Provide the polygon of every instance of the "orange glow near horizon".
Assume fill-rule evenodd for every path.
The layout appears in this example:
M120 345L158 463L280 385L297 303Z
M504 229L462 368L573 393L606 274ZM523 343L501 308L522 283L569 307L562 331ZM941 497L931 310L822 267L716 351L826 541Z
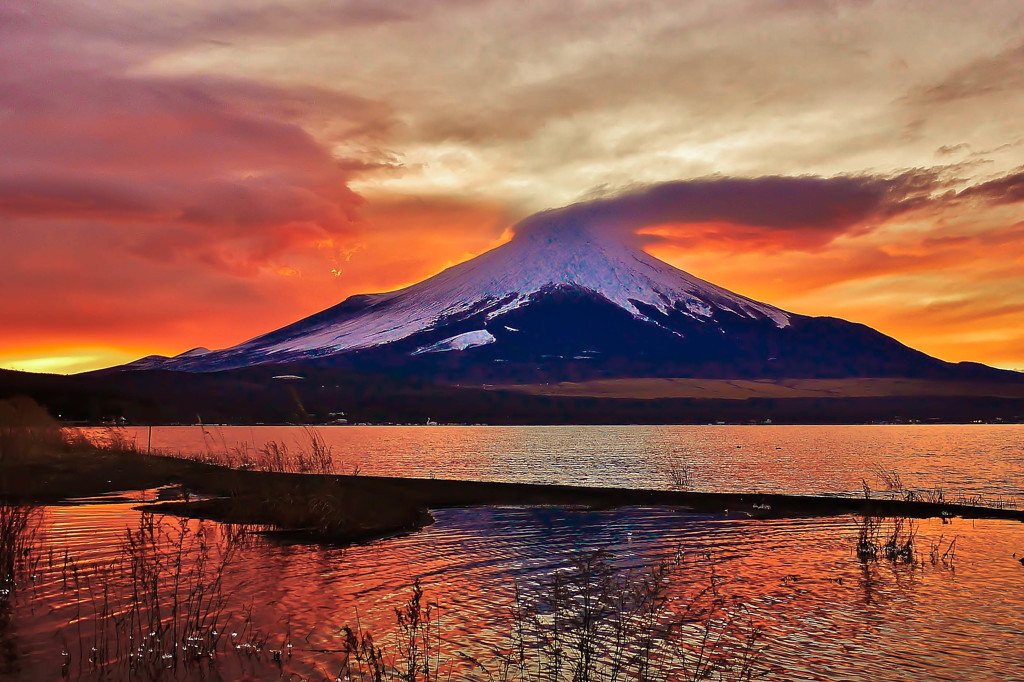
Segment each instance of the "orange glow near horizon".
M743 226L696 224L652 227L641 232L659 239L645 248L651 254L697 276L744 295L802 314L835 316L866 324L915 348L949 361L975 361L1009 369L1024 368L1024 331L1019 324L1021 308L997 298L981 298L988 288L1004 286L992 254L978 253L964 240L954 241L955 248L923 248L912 234L905 243L871 244L873 238L843 239L812 252L789 250L766 244L744 249L744 241L723 241L722 234L743 235ZM130 331L113 326L94 330L87 340L76 329L53 329L40 349L13 336L6 346L0 341L0 367L35 372L74 373L121 364L151 354L174 355L198 346L224 348L321 310L353 294L394 290L407 286L508 241L512 237L497 206L433 205L394 199L366 207L367 229L357 245L340 257L335 246L321 249L322 260L303 268L279 267L257 276L255 284L264 292L258 316L253 309L237 315L222 310L157 334L129 323ZM1004 277L1013 277L1018 251L1002 250ZM132 338L130 347L117 341ZM980 300L971 304L974 289Z
M503 243L519 220L549 209L581 203L603 224L638 233L652 254L709 281L793 312L858 320L939 358L1024 369L1024 144L1020 132L1023 7L1005 3L987 13L949 2L922 10L876 3L678 3L656 0L642 7L597 0L584 11L510 3L409 3L386 9L306 0L260 3L243 11L180 0L155 0L147 4L26 5L0 17L0 367L65 372L99 368L143 356L231 346L332 306L348 296L405 287ZM599 214L601 201L624 198L610 214Z
M284 254L279 263L271 263L247 276L242 286L230 286L223 275L199 272L188 283L151 281L140 285L148 288L149 301L139 300L116 286L110 293L98 291L92 300L81 299L74 302L83 315L80 320L57 315L46 319L37 308L32 315L39 319L33 326L11 331L0 340L0 369L69 374L115 366L150 355L175 355L200 346L213 349L231 346L322 310L356 294L383 292L403 288L509 241L506 212L499 205L445 200L424 201L402 197L380 197L362 207L359 234L347 241L324 239ZM211 292L221 290L235 298L210 302ZM149 307L154 299L161 301L157 311Z
M1024 272L1019 267L1024 249L1024 234L1018 229L986 231L978 235L936 240L934 233L909 230L840 238L814 250L797 250L764 243L752 249L724 240L721 235L743 234L744 229L723 225L689 225L652 228L643 232L661 239L646 248L651 254L697 276L741 294L804 315L837 317L868 325L916 349L950 362L973 361L1007 369L1024 370L1024 295ZM688 238L710 232L713 239ZM688 235L687 242L672 241L682 234Z
M13 350L0 352L0 368L26 372L50 374L72 374L94 370L126 363L152 353L152 349L133 349L98 347L67 346L38 349Z
M999 291L1019 280L1020 253L1024 253L1024 230L982 231L978 235L936 240L934 233L900 227L836 239L814 250L799 250L786 243L792 237L758 233L752 228L724 223L658 224L639 231L649 253L692 274L742 294L800 314L836 316L869 325L917 349L949 361L975 361L1009 369L1024 368L1024 331L1019 323L1024 304L999 297ZM150 354L174 355L198 346L217 348L230 346L316 312L354 294L394 290L419 281L512 239L501 206L452 201L429 202L384 196L370 199L362 210L359 240L346 245L320 241L311 251L293 254L291 265L276 265L255 275L234 307L196 305L165 292L167 308L179 307L172 324L150 317L144 325L130 318L119 320L102 310L102 299L84 307L102 318L87 333L73 323L9 334L0 343L0 368L69 374L122 364ZM223 286L215 279L204 284L214 287ZM994 242L1004 247L992 252Z

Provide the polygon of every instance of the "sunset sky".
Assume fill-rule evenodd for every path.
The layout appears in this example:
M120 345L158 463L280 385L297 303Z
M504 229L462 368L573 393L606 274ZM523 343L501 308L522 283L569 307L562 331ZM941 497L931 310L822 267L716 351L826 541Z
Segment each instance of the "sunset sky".
M1024 369L1024 2L665 1L353 0L152 0L145 2L31 0L0 3L0 367L66 373L107 366L150 354L229 346L359 294L408 285L508 240L517 221L538 211L584 201L580 214L601 210L644 239L648 252L704 279L796 313L836 316L865 323L938 357Z

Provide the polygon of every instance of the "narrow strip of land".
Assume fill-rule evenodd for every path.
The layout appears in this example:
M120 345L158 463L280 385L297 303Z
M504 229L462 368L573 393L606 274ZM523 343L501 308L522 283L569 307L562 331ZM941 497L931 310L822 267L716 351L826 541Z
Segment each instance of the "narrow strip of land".
M720 493L365 476L285 473L236 469L182 459L144 455L132 452L78 451L38 456L26 461L5 461L0 468L0 500L46 503L116 491L174 486L181 491L182 499L146 506L151 511L264 527L268 531L303 540L344 544L412 531L432 522L428 509L481 505L558 505L606 508L621 506L672 506L705 513L739 513L758 518L859 513L883 516L926 517L952 516L1024 520L1024 510L902 500L789 495L766 493Z

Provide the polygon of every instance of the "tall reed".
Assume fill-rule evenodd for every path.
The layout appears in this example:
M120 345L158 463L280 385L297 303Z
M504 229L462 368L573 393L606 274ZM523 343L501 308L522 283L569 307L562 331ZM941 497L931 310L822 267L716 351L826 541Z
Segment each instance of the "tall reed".
M226 466L232 468L284 473L334 474L335 468L333 448L313 426L303 426L304 441L291 447L283 441L269 440L261 446L244 442L234 446L228 446L223 434L218 432L222 447L215 448L217 438L212 435L203 427L204 448L202 452L191 454L189 458L206 463Z
M126 530L115 561L106 566L85 566L65 555L62 569L65 591L74 599L75 613L59 634L66 646L65 675L106 679L201 679L218 670L217 658L231 651L241 656L261 656L266 648L266 638L253 627L250 613L232 602L224 584L225 575L245 537L242 528L182 520L172 523L159 520L153 514L143 513L136 527Z
M0 674L7 675L16 669L18 649L13 630L14 603L19 588L26 583L25 576L35 574L34 567L39 558L33 551L37 544L43 513L41 507L21 504L0 504Z
M739 610L730 607L720 588L721 580L710 565L705 586L685 592L678 584L699 567L681 555L642 572L617 569L606 550L580 554L572 567L554 574L538 591L528 594L517 585L513 602L508 608L505 639L493 646L489 655L468 655L442 636L437 604L424 603L424 590L416 582L408 603L396 611L397 633L388 640L375 639L371 633L349 627L343 629L345 659L336 679L368 680L374 682L437 682L451 678L488 680L495 682L577 682L635 680L647 682L714 679L750 680L761 674L761 630Z

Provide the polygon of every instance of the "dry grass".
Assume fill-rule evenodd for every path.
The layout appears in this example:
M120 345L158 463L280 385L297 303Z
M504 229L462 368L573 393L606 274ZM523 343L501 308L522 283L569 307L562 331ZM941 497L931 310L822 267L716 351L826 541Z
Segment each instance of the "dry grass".
M0 462L5 464L30 460L66 446L59 423L48 414L45 410L29 398L16 398L0 400Z
M914 521L901 517L884 518L868 514L864 516L861 522L855 548L855 552L859 560L864 563L876 562L883 558L894 565L899 564L913 566L922 564L916 549L917 525Z
M66 598L74 609L67 623L56 635L63 647L62 677L109 680L219 679L222 659L229 652L241 657L262 658L273 652L268 646L268 638L255 629L248 611L224 589L224 579L246 535L242 529L207 523L158 521L152 514L143 514L137 527L127 529L114 562L104 565L81 564L65 553L60 566Z
M260 446L246 442L228 447L221 433L221 444L216 448L217 440L205 427L200 426L203 430L205 447L202 452L178 456L184 459L235 469L282 473L335 474L333 446L329 445L315 428L308 426L303 427L305 442L293 448L283 441L269 441Z
M12 624L15 599L19 589L27 582L26 577L34 574L37 557L32 548L37 547L43 513L40 507L29 505L14 505L0 504L0 676L13 673L17 665L18 652Z
M879 489L889 500L898 500L908 503L925 503L937 505L954 505L972 507L989 507L995 509L1020 509L1018 500L1012 496L999 496L986 500L981 494L970 494L959 491L954 495L947 495L945 489L940 486L933 488L915 488L908 485L898 471L877 466L872 469L873 477L881 484ZM865 498L870 499L872 491L866 479L862 479Z
M430 518L414 504L397 500L382 506L380 495L372 490L353 490L334 475L333 450L315 429L306 429L306 442L290 450L284 443L269 443L258 450L247 446L233 450L210 448L196 460L145 455L123 430L113 428L90 440L74 429L64 429L31 400L0 401L2 452L0 463L0 500L11 502L47 502L114 491L157 488L171 484L224 499L167 507L164 511L216 518L225 521L251 524L338 541L348 541L410 528Z
M662 469L670 485L671 489L676 490L688 490L692 486L693 478L690 466L686 459L680 456L674 456L662 465Z
M948 568L953 568L956 556L956 545L959 535L956 535L944 545L943 541L945 536L940 536L937 540L931 541L929 555L930 561L933 566L941 565Z

